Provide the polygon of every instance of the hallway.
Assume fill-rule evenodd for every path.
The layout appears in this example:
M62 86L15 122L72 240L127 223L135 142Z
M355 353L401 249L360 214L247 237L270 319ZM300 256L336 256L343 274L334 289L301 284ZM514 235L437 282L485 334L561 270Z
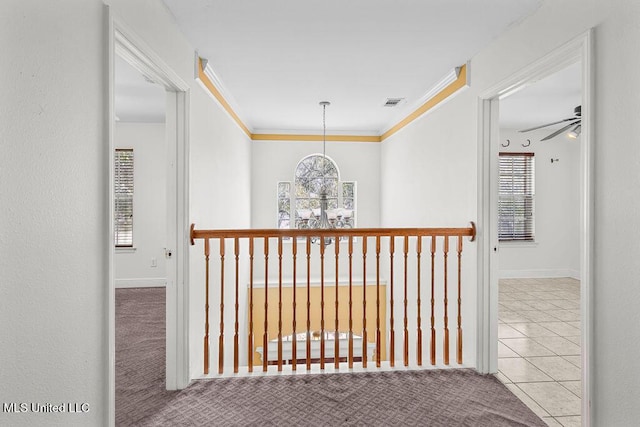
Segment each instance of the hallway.
M499 285L498 365L499 369L498 378L550 426L580 426L581 396L580 297L580 281L569 278L552 278L548 279L501 279Z
M490 375L481 375L470 369L432 369L389 372L371 372L336 375L315 375L311 374L262 376L259 372L255 376L195 381L186 389L179 391L168 391L164 388L165 288L131 288L116 290L116 426L214 425L389 425L480 426L542 426L540 419Z

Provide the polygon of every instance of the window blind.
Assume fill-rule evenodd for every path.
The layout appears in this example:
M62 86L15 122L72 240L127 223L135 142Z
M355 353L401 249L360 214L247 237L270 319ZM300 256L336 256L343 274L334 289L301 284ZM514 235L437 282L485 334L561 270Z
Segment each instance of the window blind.
M498 212L498 233L500 241L534 241L534 235L534 153L499 153L499 189Z
M115 243L116 247L133 247L133 200L134 178L134 158L132 149L115 149L115 156L114 192L115 198L115 213L114 217Z

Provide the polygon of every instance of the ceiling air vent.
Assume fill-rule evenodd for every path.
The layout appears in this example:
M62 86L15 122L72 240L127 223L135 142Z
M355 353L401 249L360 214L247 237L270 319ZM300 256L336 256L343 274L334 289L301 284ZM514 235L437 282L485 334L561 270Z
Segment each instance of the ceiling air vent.
M385 101L384 107L394 107L401 103L404 99L405 98L387 98L386 103Z

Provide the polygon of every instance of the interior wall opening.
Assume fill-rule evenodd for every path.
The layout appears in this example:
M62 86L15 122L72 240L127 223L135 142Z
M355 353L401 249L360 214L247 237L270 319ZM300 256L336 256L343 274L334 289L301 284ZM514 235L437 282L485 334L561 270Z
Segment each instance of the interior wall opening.
M158 158L143 162L138 166L155 170L150 179L151 186L156 188L149 203L164 199L164 207L155 207L152 211L153 218L161 223L157 234L162 237L155 242L153 252L145 252L136 267L158 272L162 261L165 269L163 277L143 277L144 281L156 285L164 281L166 286L159 291L158 303L162 304L164 321L158 321L165 330L158 340L162 343L165 363L158 364L161 380L158 385L163 389L174 390L186 387L189 382L188 309L188 231L189 193L188 189L189 159L188 125L189 121L189 85L178 75L141 39L110 13L109 26L109 107L110 127L108 149L109 193L109 267L108 271L109 355L109 405L111 414L115 413L116 366L116 295L117 269L122 270L116 259L120 254L116 253L115 241L116 199L113 187L115 180L115 152L117 147L118 129L126 126L117 124L124 119L117 114L117 62L123 60L137 71L138 87L155 87L156 102L153 108L149 105L138 106L138 114L146 114L153 110L164 116L164 131L159 123L144 123L147 128L152 128L156 125L154 140L159 140L157 150L151 150ZM129 254L137 252L135 230L136 213L134 209L133 245L129 241ZM132 138L136 143L145 137L134 131ZM135 88L128 88L127 94L134 97L139 94ZM130 127L141 127L132 123L125 123ZM139 116L135 120L139 122L145 120ZM143 281L132 281L136 285Z
M581 418L580 275L580 151L582 88L581 62L577 62L500 100L498 151L498 195L498 335L498 378L543 419L556 421L564 425L570 422L579 423ZM559 407L558 398L565 402Z
M479 125L478 189L479 193L478 218L481 229L479 237L478 272L480 283L478 306L479 313L478 322L479 338L478 369L482 372L499 374L499 349L498 345L499 317L499 287L501 256L500 251L498 211L499 154L507 140L501 141L499 120L500 116L501 100L574 64L579 67L581 96L579 123L575 122L575 114L566 113L555 121L568 119L567 123L573 125L557 134L574 129L577 124L581 124L579 142L577 171L579 184L577 188L579 211L577 219L579 248L578 255L579 299L580 326L579 330L581 378L580 389L580 412L582 425L590 425L591 413L591 383L592 323L593 229L593 107L593 31L587 31L562 45L538 60L533 62L484 91L479 96ZM562 165L563 159L552 155L545 159L549 167ZM548 138L549 132L542 136L548 144L555 136ZM519 144L529 145L527 138ZM558 416L571 416L567 414L554 414ZM575 310L567 306L566 310Z
M143 377L157 378L159 387L165 388L166 368L166 340L167 226L168 197L167 155L169 147L166 119L167 89L150 76L142 73L120 55L115 55L115 118L113 139L114 147L114 225L115 254L114 258L115 292L115 371L116 405L123 409L128 403L128 391L134 390ZM136 362L137 369L131 369L132 360Z

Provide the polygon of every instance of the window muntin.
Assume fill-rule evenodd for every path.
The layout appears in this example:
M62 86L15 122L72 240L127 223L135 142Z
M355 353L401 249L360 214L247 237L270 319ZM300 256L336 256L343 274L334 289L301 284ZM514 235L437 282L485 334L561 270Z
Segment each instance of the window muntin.
M133 247L133 201L134 179L134 158L133 149L116 149L114 159L114 202L115 207L114 220L114 225L115 243L116 247Z
M534 241L534 202L535 192L534 183L535 165L533 153L499 153L499 189L498 212L498 233L499 241Z

